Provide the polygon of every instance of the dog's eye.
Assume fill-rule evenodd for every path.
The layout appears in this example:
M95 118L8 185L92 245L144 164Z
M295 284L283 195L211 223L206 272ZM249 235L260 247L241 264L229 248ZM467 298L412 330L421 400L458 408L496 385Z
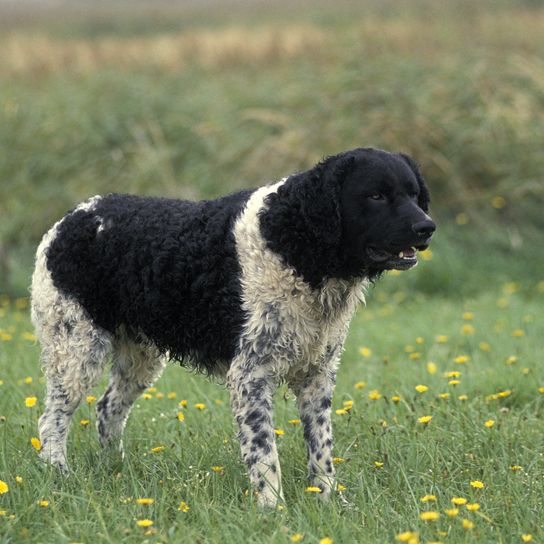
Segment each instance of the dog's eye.
M377 192L368 196L369 199L377 201L385 200L385 196L382 194Z

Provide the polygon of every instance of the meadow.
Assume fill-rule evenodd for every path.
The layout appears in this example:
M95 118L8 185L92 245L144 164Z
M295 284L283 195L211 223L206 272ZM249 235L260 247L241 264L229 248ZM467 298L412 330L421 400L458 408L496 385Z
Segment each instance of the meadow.
M542 428L544 393L544 254L544 180L544 34L544 10L539 2L486 1L340 2L217 3L201 2L143 4L116 2L84 8L76 2L47 7L0 5L0 209L0 541L8 543L257 542L273 543L492 542L544 542L544 442ZM328 505L306 489L305 447L293 397L284 387L277 393L275 422L286 497L284 509L260 513L250 493L224 388L171 362L161 380L136 403L125 433L127 456L123 462L99 450L93 410L106 382L96 388L76 414L69 441L70 477L64 478L38 461L37 420L43 408L44 388L28 308L28 287L34 250L43 232L77 202L94 194L112 191L206 199L243 187L265 183L312 165L325 155L367 144L406 152L418 159L432 192L432 212L440 226L432 245L414 271L387 275L372 286L351 327L339 374L333 409L339 493Z

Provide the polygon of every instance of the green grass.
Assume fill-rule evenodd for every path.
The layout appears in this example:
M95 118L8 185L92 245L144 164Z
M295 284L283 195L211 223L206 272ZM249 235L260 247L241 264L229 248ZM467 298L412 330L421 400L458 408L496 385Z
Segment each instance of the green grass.
M39 348L21 334L31 330L27 313L4 300L0 323L4 340L0 344L1 391L0 400L1 479L9 484L9 492L0 497L0 533L2 542L225 542L288 542L293 533L304 533L304 542L317 542L326 535L336 542L392 542L397 532L418 530L422 542L518 542L522 533L531 533L537 542L544 538L542 492L544 473L542 415L544 396L538 389L544 384L541 310L544 299L543 285L522 279L463 300L432 298L409 290L411 272L399 277L386 277L368 292L368 308L361 308L353 323L339 374L333 409L341 408L347 399L355 402L348 415L334 415L335 455L346 459L337 465L339 480L352 507L346 508L336 499L326 506L305 492L305 451L300 426L287 423L298 415L292 398L283 387L276 397L276 426L286 431L278 438L287 508L277 513L261 513L244 493L248 484L240 458L226 392L221 386L171 364L148 398L137 401L126 430L127 457L124 463L99 451L94 422L94 406L84 405L77 412L69 441L69 456L73 472L67 479L42 466L29 441L35 435L44 392L38 364ZM463 497L482 506L478 512L461 511L456 519L444 515L452 497ZM437 522L420 522L419 513L435 509L443 514ZM155 532L146 536L135 522L145 518L153 519ZM443 373L461 370L460 385L450 386ZM24 398L35 395L40 399L36 408L25 408ZM139 506L133 500L139 497L155 498L153 506ZM420 498L427 494L437 495L437 503L421 503ZM472 531L462 528L461 517L475 522ZM455 356L468 354L470 362L456 365ZM191 508L186 514L176 510L183 499ZM466 324L474 326L474 334L462 334L461 327ZM430 387L426 393L417 393L413 388L420 383ZM430 424L417 423L419 416L433 415ZM469 486L474 479L485 483L481 491ZM434 361L438 372L429 375L427 362ZM488 397L501 391L512 392L502 399ZM383 397L370 401L369 391L377 390ZM367 358L359 353L361 346L372 350ZM179 409L186 415L182 424L175 418ZM164 444L164 452L153 454L151 448ZM46 509L37 505L39 499L51 501ZM473 312L473 320L463 320L463 312ZM488 342L490 351L481 351L480 342ZM187 399L187 409L177 407L181 399ZM207 404L202 412L193 406L199 402ZM449 337L444 344L436 340L439 334ZM91 419L89 427L79 424L80 419ZM525 334L519 338L511 334L518 328ZM367 382L364 390L354 387L360 381ZM492 428L484 427L487 420L496 421ZM511 365L506 362L511 355L517 358ZM433 268L434 260L421 267ZM224 467L218 474L213 466Z

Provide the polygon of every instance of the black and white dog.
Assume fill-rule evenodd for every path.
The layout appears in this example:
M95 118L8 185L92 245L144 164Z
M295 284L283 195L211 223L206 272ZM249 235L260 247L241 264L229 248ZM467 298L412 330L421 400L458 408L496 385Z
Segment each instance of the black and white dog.
M365 147L329 157L311 169L255 190L245 190L214 200L195 202L114 194L94 197L75 208L49 230L38 248L32 284L32 316L42 347L42 359L47 381L46 408L39 422L43 458L67 471L66 441L70 420L80 401L101 376L110 353L114 357L109 385L97 405L97 426L101 444L122 447L121 435L133 402L159 377L168 359L175 359L207 373L225 377L239 431L242 455L261 506L272 506L283 499L279 464L274 437L272 397L279 382L286 381L296 395L308 451L311 484L322 489L321 497L328 497L335 483L332 456L331 405L336 372L350 320L368 282L387 269L407 270L417 264L416 249L425 249L436 226L427 214L429 195L416 164L407 156Z

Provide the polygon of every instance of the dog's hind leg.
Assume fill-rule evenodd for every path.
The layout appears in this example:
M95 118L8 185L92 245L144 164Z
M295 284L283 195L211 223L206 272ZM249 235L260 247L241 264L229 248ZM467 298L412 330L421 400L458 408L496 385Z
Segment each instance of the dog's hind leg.
M160 377L165 366L165 360L155 348L136 343L123 337L115 339L114 346L112 371L107 389L97 404L97 427L101 447L116 447L123 453L122 434L131 409L137 398Z
M32 319L42 348L41 361L46 380L45 410L39 420L39 431L41 443L40 457L63 470L67 470L66 442L71 419L82 398L95 384L102 372L110 350L112 335L94 324L80 304L57 289L54 285L46 263L46 251L49 243L56 231L54 227L44 238L38 249L35 269L32 282Z

